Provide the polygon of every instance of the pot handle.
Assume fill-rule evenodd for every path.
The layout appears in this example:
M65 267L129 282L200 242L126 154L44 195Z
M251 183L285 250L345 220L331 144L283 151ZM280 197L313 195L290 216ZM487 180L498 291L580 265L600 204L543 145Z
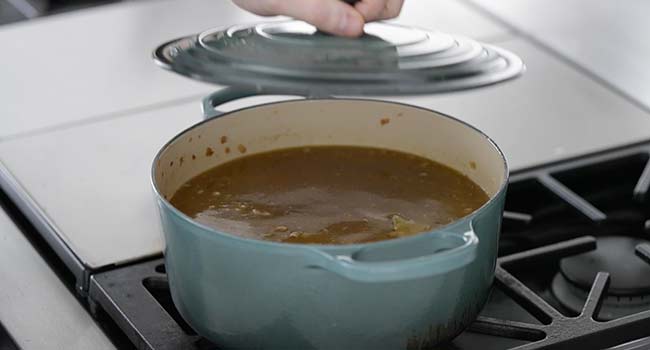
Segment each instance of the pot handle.
M259 95L290 95L303 96L307 98L314 97L326 97L323 95L318 95L308 96L308 94L285 94L273 92L260 91L256 91L253 89L249 89L230 87L225 88L214 92L205 97L202 101L202 110L204 119L210 119L224 114L224 112L218 110L217 107L223 104L242 98Z
M202 110L204 119L210 119L218 116L225 113L214 108L218 106L237 99L256 95L257 93L251 90L240 89L232 87L228 87L214 92L205 97L202 102Z
M447 230L435 233L423 245L423 240L416 240L404 246L386 245L364 248L350 255L332 255L316 248L309 248L309 254L312 259L311 267L322 268L354 281L365 282L392 282L424 278L446 273L463 267L473 262L476 256L479 240L469 222L464 232L459 233ZM406 257L400 258L404 250L415 251L416 253Z

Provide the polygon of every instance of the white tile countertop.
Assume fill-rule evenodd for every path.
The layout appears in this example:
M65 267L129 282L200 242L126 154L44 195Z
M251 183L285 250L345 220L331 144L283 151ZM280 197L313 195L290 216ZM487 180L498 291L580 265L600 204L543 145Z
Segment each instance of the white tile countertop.
M0 67L0 115L3 121L0 130L0 138L50 129L54 127L103 119L197 99L217 88L183 78L162 70L153 63L151 55L154 48L166 41L213 27L263 20L236 8L229 0L145 0L109 5L0 27L0 45L4 53ZM430 2L408 1L400 18L400 23L440 29L484 39L502 36L507 30L472 11L456 0L439 0Z
M474 124L492 137L503 148L513 170L519 169L639 141L650 140L650 114L548 53L523 39L501 41L497 44L518 53L527 64L527 72L518 80L489 88L431 97L403 98L398 99L450 114Z
M650 12L650 2L646 0L631 0L623 2L604 0L565 0L555 6L544 0L469 0L503 20L525 35L540 41L590 73L599 77L650 110L650 70L648 66L650 59L650 41L648 37L650 30L650 22L647 17Z
M22 349L110 350L115 348L87 312L64 285L2 209L0 209L0 321Z
M127 2L0 27L0 44L9 52L0 68L0 90L3 102L0 106L3 124L0 130L0 160L19 185L37 204L65 241L88 267L98 267L160 252L161 244L155 223L148 181L148 168L156 150L176 132L198 120L200 97L217 88L174 75L157 67L151 60L151 50L164 41L214 26L261 20L236 8L229 1L199 0L164 0L157 1ZM434 2L407 2L400 19L400 23L440 29L488 40L508 36L508 30L471 10L461 2L454 0L441 0Z
M200 120L198 101L181 105L59 130L35 136L0 142L0 160L53 222L70 248L90 267L99 267L116 262L123 262L160 252L162 245L149 177L150 168L156 153L161 146L178 132Z

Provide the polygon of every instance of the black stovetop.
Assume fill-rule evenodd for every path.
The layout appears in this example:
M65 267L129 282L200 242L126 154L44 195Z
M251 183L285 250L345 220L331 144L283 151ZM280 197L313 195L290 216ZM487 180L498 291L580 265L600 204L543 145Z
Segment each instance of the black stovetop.
M599 348L632 349L650 348L650 313L650 243L647 239L650 229L650 198L646 198L650 180L650 142L512 173L506 203L494 289L488 303L477 320L463 333L439 349L586 349ZM182 319L172 304L163 259L159 258L93 274L90 279L87 299L93 316L117 325L135 348L155 350L166 349L219 349L195 333Z

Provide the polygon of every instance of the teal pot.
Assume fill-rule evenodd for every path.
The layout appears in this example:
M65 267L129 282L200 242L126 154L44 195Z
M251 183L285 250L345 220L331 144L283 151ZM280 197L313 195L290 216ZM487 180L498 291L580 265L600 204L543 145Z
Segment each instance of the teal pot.
M182 132L161 149L154 162L152 180L165 238L165 262L173 300L183 318L200 334L226 349L415 349L426 348L455 337L473 321L485 303L493 280L508 172L504 157L495 144L482 132L458 120L434 111L408 105L372 100L350 99L309 99L272 103L234 111L204 121ZM168 201L184 182L212 167L250 154L291 147L316 145L372 146L416 154L445 164L467 175L490 195L490 200L475 212L444 227L414 236L373 243L345 245L310 245L280 243L243 238L202 225L173 207ZM220 142L222 135L227 137L227 143Z

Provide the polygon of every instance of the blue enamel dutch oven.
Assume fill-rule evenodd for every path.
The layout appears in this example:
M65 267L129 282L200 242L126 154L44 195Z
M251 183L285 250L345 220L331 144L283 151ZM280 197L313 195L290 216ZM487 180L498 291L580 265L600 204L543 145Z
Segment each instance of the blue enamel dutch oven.
M477 129L456 119L434 111L413 106L383 101L355 99L307 99L272 103L219 114L208 108L210 118L180 133L161 149L154 162L152 180L165 238L165 262L173 300L183 318L199 333L225 349L417 349L430 347L455 337L473 321L487 300L494 275L500 226L508 177L506 161L495 143ZM173 207L168 200L184 182L208 169L228 161L254 153L292 147L312 145L341 145L380 147L419 155L447 165L465 174L489 194L489 201L472 213L444 227L414 236L373 243L344 245L315 245L279 243L244 238L200 224ZM212 106L221 101L213 96L207 105ZM225 93L229 100L237 95ZM229 142L221 143L223 135Z

